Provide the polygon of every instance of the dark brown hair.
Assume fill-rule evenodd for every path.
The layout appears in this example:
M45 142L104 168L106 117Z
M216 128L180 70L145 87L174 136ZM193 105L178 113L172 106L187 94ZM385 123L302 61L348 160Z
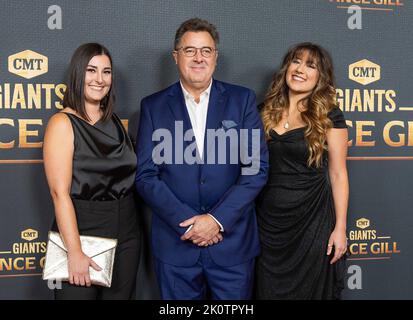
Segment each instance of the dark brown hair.
M68 107L76 111L79 115L85 119L90 120L86 112L85 106L84 87L84 83L87 66L89 62L94 56L101 55L105 55L109 58L112 68L112 84L108 93L101 101L101 108L103 112L102 120L104 121L108 119L112 116L115 101L114 88L114 78L112 58L107 48L100 44L96 43L86 43L76 49L71 59L68 72L68 78L66 92L65 90L63 101L63 106Z
M183 35L187 32L199 32L204 31L209 33L215 42L215 46L217 46L219 42L219 35L217 31L215 26L206 20L204 20L197 18L194 18L187 20L180 25L176 32L174 44L174 49L177 49L178 45L180 42Z

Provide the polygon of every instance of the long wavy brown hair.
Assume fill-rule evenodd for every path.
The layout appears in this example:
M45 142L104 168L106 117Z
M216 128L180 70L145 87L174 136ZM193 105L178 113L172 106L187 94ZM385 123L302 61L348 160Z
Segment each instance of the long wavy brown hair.
M332 60L328 52L320 46L312 43L307 42L298 44L289 49L283 60L280 70L274 74L272 82L265 98L261 113L263 121L266 138L270 139L270 131L282 120L283 112L288 112L289 104L289 89L286 80L287 69L295 58L299 58L306 51L308 51L310 60L316 63L319 74L319 79L315 87L310 94L300 100L299 105L305 106L304 110L300 110L302 118L306 125L305 134L305 138L308 144L309 156L307 162L307 166L313 166L318 168L322 166L323 154L327 147L326 139L328 129L332 127L332 121L326 116L329 112L336 104L336 93L334 84L333 67Z

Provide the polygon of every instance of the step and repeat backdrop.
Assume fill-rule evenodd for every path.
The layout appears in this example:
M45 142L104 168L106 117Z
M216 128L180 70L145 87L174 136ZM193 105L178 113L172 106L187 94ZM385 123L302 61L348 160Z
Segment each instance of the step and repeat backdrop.
M110 0L66 1L62 0L12 1L0 0L0 9L0 221L0 299L52 299L53 293L41 278L48 232L54 212L42 164L42 142L48 119L62 108L66 72L72 52L82 43L99 42L107 46L113 55L117 86L117 112L126 124L131 135L135 138L138 125L140 100L147 95L164 88L177 80L177 72L171 54L175 32L180 23L191 17L205 18L216 25L221 37L216 79L253 88L260 103L282 58L290 45L305 41L315 42L328 49L334 60L337 83L337 100L346 117L349 128L349 150L348 165L351 191L348 215L348 235L351 254L348 259L346 286L343 299L413 299L413 273L410 265L413 260L413 102L412 80L413 68L412 52L413 8L410 0L247 0ZM139 214L144 222L145 245L138 274L137 299L155 299L159 297L153 275L149 239L150 211L142 204Z

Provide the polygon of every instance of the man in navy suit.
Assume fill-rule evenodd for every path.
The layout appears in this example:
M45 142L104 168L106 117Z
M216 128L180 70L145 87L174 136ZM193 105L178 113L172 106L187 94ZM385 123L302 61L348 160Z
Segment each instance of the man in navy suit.
M218 56L217 46L219 38L215 26L204 20L196 18L184 22L176 32L173 55L179 71L180 81L161 91L144 98L141 103L141 118L137 141L137 164L136 186L139 193L152 210L152 248L155 259L155 270L163 299L245 299L251 298L254 270L254 261L260 250L255 215L254 200L266 182L268 166L268 154L260 117L256 107L255 95L252 90L212 79Z

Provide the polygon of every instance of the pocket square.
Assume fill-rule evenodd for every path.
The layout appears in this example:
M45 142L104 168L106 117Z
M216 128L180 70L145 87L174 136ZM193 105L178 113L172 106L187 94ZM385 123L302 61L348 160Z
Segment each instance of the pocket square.
M222 127L225 129L229 129L237 126L238 124L232 120L223 120L222 123Z

